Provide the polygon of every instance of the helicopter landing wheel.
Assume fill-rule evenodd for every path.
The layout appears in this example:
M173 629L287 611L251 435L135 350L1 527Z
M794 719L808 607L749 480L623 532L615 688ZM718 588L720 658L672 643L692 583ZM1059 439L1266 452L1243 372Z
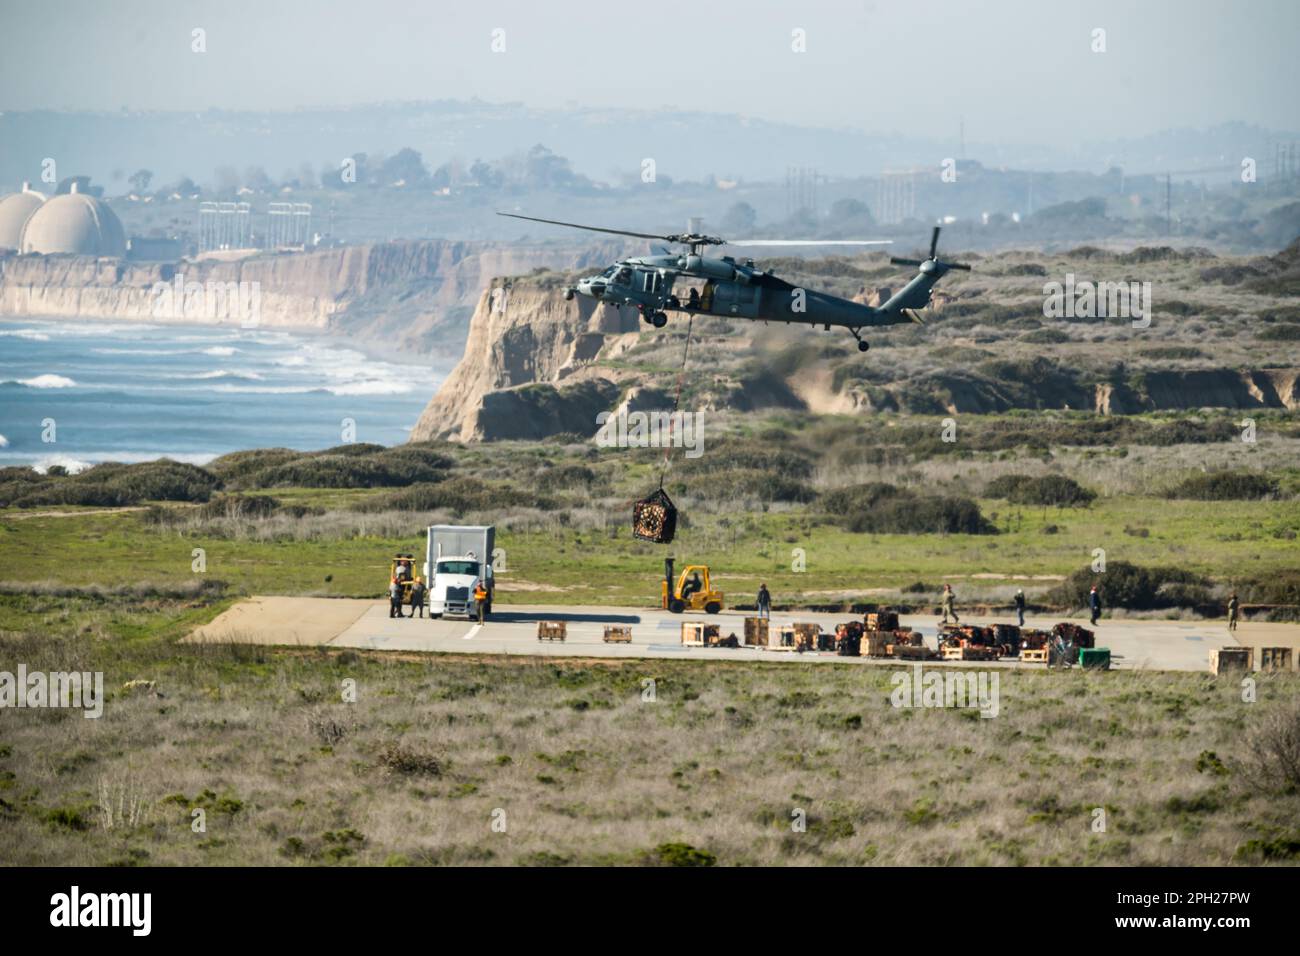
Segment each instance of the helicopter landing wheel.
M859 351L864 352L868 351L870 347L869 343L864 340L858 340L858 347Z
M668 321L668 317L666 313L661 311L657 311L652 315L650 320L653 326L660 329L665 327Z

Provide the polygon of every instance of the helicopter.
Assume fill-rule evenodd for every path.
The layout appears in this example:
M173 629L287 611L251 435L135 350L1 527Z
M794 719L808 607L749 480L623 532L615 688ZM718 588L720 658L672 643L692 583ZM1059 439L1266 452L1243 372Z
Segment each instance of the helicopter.
M890 258L891 264L917 267L917 274L901 289L877 308L795 285L755 266L753 258L738 262L733 256L711 257L702 254L707 246L884 245L892 240L791 240L763 239L730 241L696 232L670 235L658 235L499 212L502 216L611 234L661 241L687 247L684 252L626 258L610 266L600 274L582 278L564 292L567 301L579 294L613 306L636 306L644 321L658 329L667 325L669 311L821 326L846 328L857 341L860 352L870 349L861 332L865 328L923 321L916 311L929 305L932 287L951 270L970 271L970 265L940 261L936 254L941 227L934 226L927 259ZM702 290L692 286L686 298L674 294L674 285L680 277L705 280Z

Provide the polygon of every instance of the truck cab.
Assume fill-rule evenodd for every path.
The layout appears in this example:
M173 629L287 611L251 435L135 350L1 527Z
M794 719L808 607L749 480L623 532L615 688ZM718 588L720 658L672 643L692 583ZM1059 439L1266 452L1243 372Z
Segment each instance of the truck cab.
M492 555L494 540L494 528L490 526L431 526L428 530L427 560L425 564L430 616L435 619L445 616L476 618L479 609L475 594L480 582L487 593L483 608L485 618L491 611L495 588Z

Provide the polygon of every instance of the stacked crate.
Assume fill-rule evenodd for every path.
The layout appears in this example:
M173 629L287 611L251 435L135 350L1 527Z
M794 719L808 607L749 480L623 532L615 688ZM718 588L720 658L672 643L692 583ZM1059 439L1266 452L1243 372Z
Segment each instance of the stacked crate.
M631 643L631 626L620 626L606 625L604 629L603 641L607 643Z
M797 650L813 650L817 649L820 632L820 626L815 623L795 623L793 627L795 634Z
M539 621L537 633L538 640L555 641L557 640L562 642L566 640L567 630L567 625L565 621Z
M1233 647L1229 648L1210 649L1209 654L1209 660L1210 670L1216 675L1235 670L1253 671L1253 649L1246 647Z

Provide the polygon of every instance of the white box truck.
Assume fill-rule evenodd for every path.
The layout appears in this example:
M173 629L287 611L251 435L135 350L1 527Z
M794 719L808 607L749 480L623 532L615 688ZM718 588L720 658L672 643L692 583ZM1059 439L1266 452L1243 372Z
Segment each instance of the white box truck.
M426 559L424 571L428 586L429 611L432 619L448 616L478 617L478 608L475 593L478 584L482 582L488 596L484 604L484 617L490 614L494 595L494 575L492 565L495 530L493 526L430 526L428 530Z

